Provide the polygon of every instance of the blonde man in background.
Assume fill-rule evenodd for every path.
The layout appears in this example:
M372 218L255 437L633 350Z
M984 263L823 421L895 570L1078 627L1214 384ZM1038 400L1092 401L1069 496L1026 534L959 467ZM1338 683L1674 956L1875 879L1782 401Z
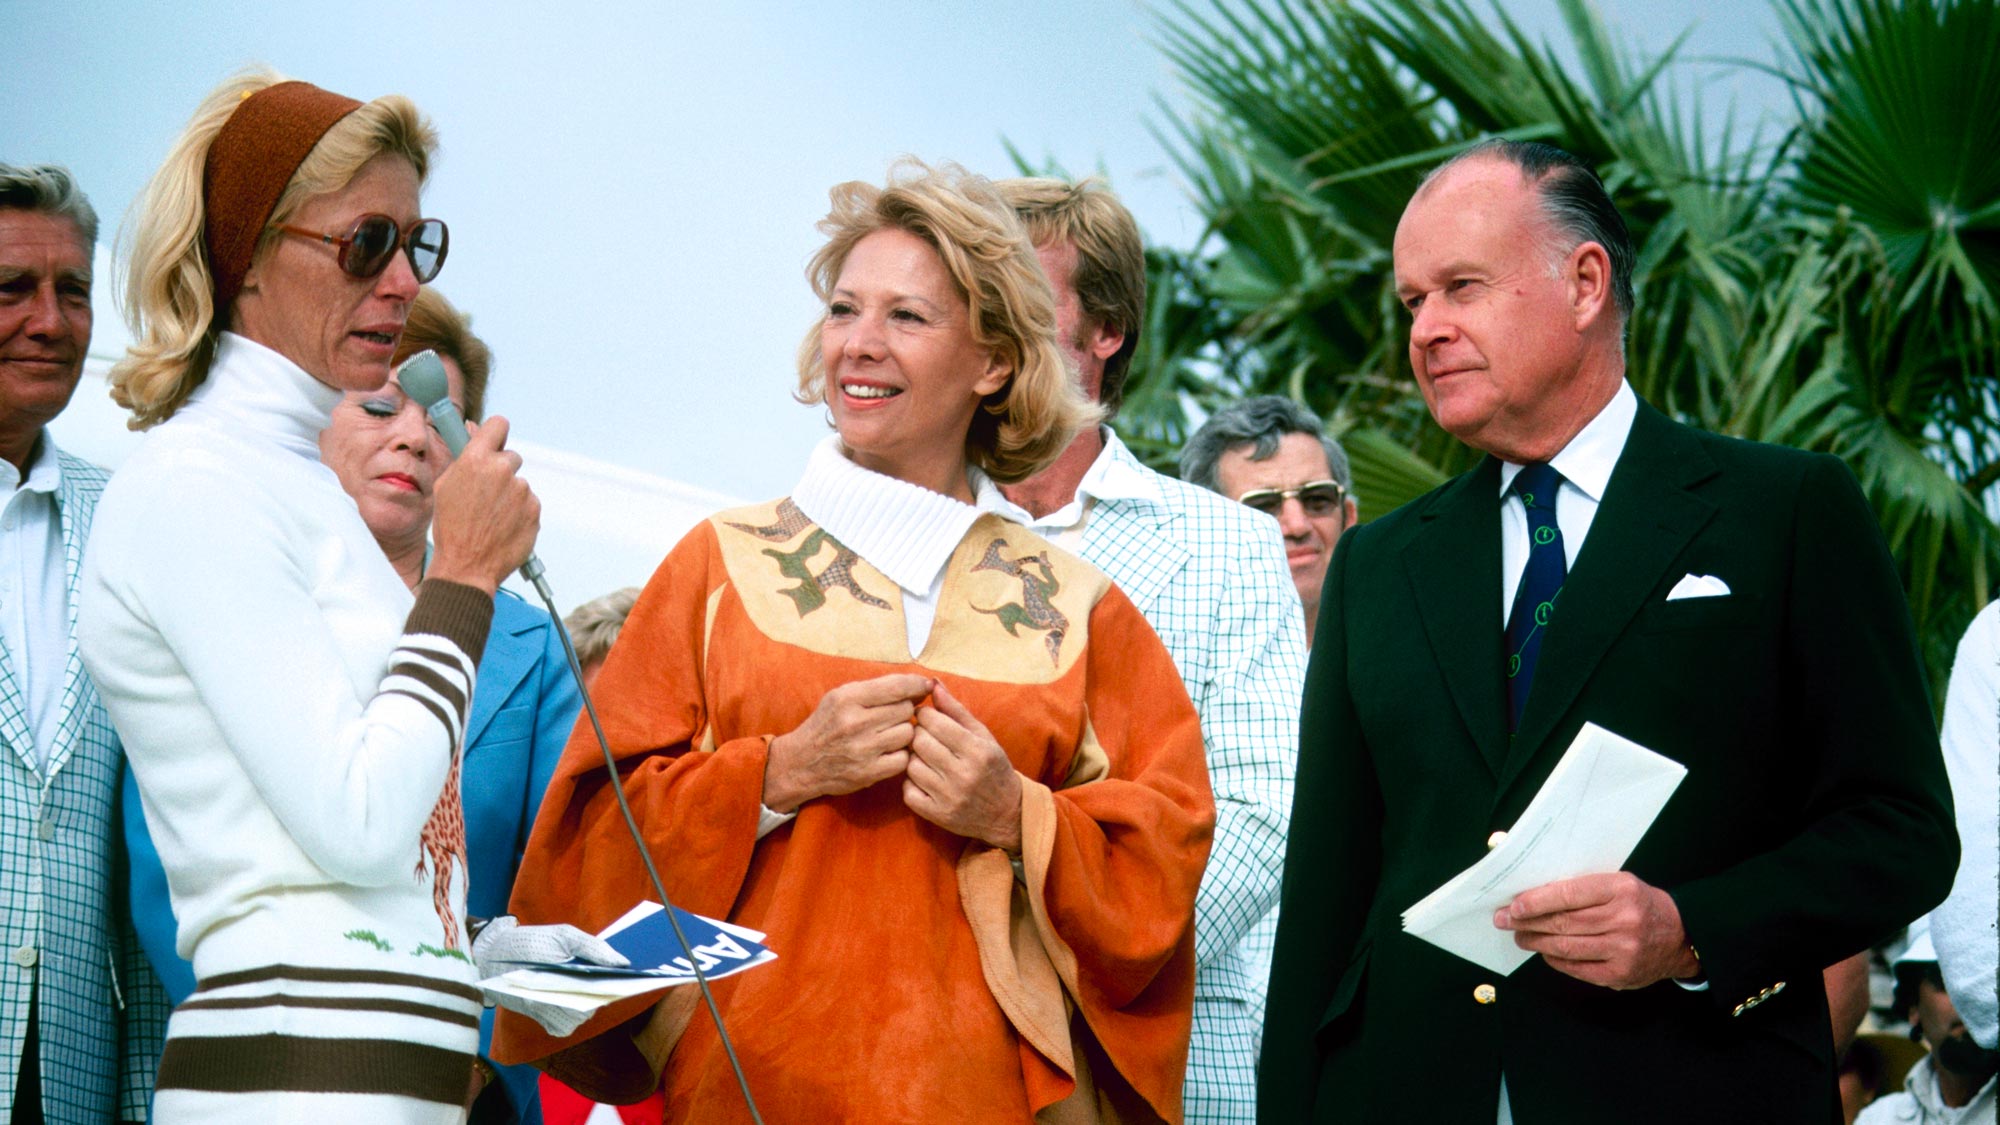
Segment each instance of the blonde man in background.
M1152 471L1135 458L1108 425L1086 427L1052 465L1025 481L1006 486L1003 513L1096 565L1118 584L1165 642L1199 715L1217 809L1214 847L1196 907L1197 970L1193 1027L1185 1095L1189 1122L1254 1121L1255 1075L1296 759L1297 720L1305 663L1303 619L1275 522L1211 492ZM1143 244L1131 213L1099 182L1030 179L1003 181L999 188L1023 218L1057 299L1058 337L1084 393L1115 416L1143 325L1146 279Z

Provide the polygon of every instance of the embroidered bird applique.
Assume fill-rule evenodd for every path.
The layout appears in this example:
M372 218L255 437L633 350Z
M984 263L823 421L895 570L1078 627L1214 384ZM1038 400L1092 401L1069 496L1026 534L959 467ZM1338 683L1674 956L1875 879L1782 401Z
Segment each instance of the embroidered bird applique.
M1006 540L997 538L990 542L980 562L972 567L972 571L995 570L1019 579L1022 584L1022 597L1018 603L1007 603L991 608L971 606L978 612L995 616L1010 636L1019 636L1018 626L1045 632L1044 642L1053 664L1060 665L1060 652L1069 624L1067 617L1053 605L1053 598L1062 588L1046 551L1010 559L1001 554ZM1038 575L1031 567L1040 569Z
M780 501L775 511L779 521L771 525L757 526L744 523L726 521L727 526L767 541L782 542L790 539L812 526L812 522L788 496Z
M778 560L781 576L798 580L798 585L779 591L794 600L801 618L826 604L826 591L831 588L845 589L858 603L881 609L891 609L889 602L864 591L852 573L859 556L820 529L816 529L794 552L766 548L761 553ZM829 543L834 549L834 559L816 575L807 566Z
M762 553L778 561L780 576L796 580L798 585L780 590L794 602L801 618L826 604L826 591L835 588L846 590L858 603L876 608L890 609L890 603L869 593L860 586L852 572L860 557L814 524L789 497L776 506L777 523L762 526L725 520L727 526L768 542L784 542L809 529L813 532L793 552L765 548ZM815 575L808 565L829 542L834 549L833 561Z

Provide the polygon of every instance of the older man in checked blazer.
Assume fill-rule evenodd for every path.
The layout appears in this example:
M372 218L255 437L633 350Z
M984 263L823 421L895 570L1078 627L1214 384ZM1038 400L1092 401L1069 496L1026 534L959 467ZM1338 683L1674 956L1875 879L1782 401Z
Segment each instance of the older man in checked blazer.
M90 336L95 214L66 171L55 167L21 168L0 164L0 477L7 484L0 519L0 857L0 1119L14 1124L144 1121L167 1014L163 991L139 951L124 911L117 802L124 761L120 743L78 658L74 638L77 574L104 472L58 449L43 429L67 404L79 379Z
M1108 426L1085 431L1055 464L1027 482L1004 488L1012 517L1105 571L1142 612L1170 652L1200 717L1217 811L1214 841L1194 912L1197 970L1184 1108L1187 1122L1226 1123L1254 1121L1255 1069L1296 754L1297 715L1305 655L1303 621L1277 524L1267 516L1145 467ZM1025 220L1057 299L1059 337L1089 395L1115 414L1145 309L1145 262L1137 225L1126 208L1100 184L1028 178L997 185Z
M1493 140L1446 164L1417 190L1395 234L1394 267L1418 387L1441 427L1490 455L1462 477L1344 536L1327 579L1302 718L1301 764L1259 1082L1265 1122L1458 1122L1822 1125L1840 1118L1823 968L1883 939L1945 896L1957 858L1949 800L1908 609L1891 559L1853 475L1832 457L1696 432L1640 402L1624 375L1623 324L1633 304L1631 237L1593 171L1551 146ZM1524 890L1490 920L1535 957L1503 977L1404 932L1401 913L1478 858L1516 821L1587 720L1684 764L1687 775L1624 867Z

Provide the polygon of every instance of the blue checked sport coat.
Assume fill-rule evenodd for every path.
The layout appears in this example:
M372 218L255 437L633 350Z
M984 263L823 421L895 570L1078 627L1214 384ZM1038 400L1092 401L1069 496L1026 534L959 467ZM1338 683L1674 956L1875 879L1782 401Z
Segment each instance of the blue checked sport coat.
M60 467L59 508L69 600L69 629L60 724L47 772L41 771L22 705L20 683L4 649L0 648L0 865L0 1120L12 1113L32 991L39 979L38 1023L41 1080L46 1120L62 1124L145 1120L168 1010L163 990L142 956L123 907L123 860L118 803L124 760L122 746L80 661L74 641L78 575L95 505L107 479L103 470L56 450Z
M1109 575L1152 625L1171 654L1200 717L1217 813L1214 841L1196 904L1197 976L1186 1102L1189 1124L1254 1121L1255 1074L1297 758L1297 729L1306 655L1301 604L1288 570L1277 521L1204 489L1150 471L1117 440L1110 440L1104 453L1153 478L1160 500L1122 499L1097 500L1085 525L1079 554Z

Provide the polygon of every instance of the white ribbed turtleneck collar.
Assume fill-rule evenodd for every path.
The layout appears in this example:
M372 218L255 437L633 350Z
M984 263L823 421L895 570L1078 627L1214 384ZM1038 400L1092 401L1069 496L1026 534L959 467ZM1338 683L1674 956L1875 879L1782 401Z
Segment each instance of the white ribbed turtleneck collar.
M220 425L276 441L281 446L311 460L319 461L318 439L343 393L322 383L279 352L237 334L224 331L208 374L175 416Z
M947 561L984 509L988 491L997 496L999 491L981 471L968 466L968 478L981 504L968 504L920 486L861 467L844 455L837 433L818 443L791 498L806 516L908 593L922 596L931 592Z

